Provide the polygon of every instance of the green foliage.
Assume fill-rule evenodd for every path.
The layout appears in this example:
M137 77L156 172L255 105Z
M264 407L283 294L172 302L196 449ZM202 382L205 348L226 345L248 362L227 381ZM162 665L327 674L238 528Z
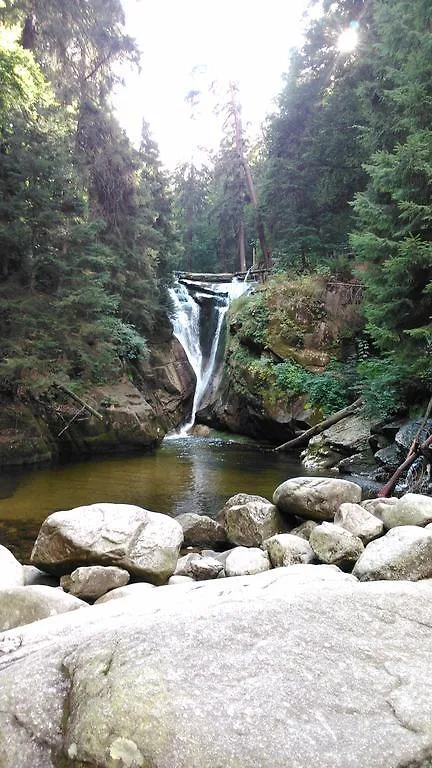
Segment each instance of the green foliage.
M270 317L270 312L267 302L265 293L261 291L257 291L251 296L238 299L233 305L232 312L235 316L235 320L237 328L237 334L242 343L264 348L267 340L267 330Z
M352 385L352 372L349 366L345 366L338 363L332 362L323 373L312 373L292 361L287 361L276 365L276 384L284 392L290 396L306 393L309 406L321 410L324 415L328 415L346 406L350 400L350 392Z
M359 376L357 387L365 402L365 411L373 418L383 419L395 413L402 407L404 400L404 388L406 384L405 377L407 373L407 368L402 366L396 367L391 360L384 358L373 358L359 363L357 371Z
M213 171L206 167L197 168L192 164L184 164L177 168L173 178L174 194L174 212L181 243L181 252L178 266L185 270L199 272L211 272L215 270L215 263L218 237L217 226L213 213L214 199Z
M304 368L292 361L286 361L275 366L276 384L280 391L289 396L304 394L306 390L306 385L307 373Z
M305 383L306 390L308 395L308 402L314 407L320 408L325 416L329 415L348 405L351 400L352 386L352 372L350 367L337 364L330 364L325 372L317 374L308 373Z
M119 126L106 100L117 77L112 66L117 60L137 58L133 42L122 33L123 12L119 0L86 4L72 0L38 0L30 5L26 0L5 0L0 11L0 64L1 90L0 103L0 377L10 388L20 382L29 387L47 385L55 378L68 376L72 382L99 382L118 379L125 367L147 353L146 336L153 331L167 303L167 287L176 245L171 223L171 209L166 179L160 167L157 148L144 125L141 149L135 150ZM20 44L13 24L22 29Z
M364 306L368 331L377 349L383 355L382 371L379 362L365 369L365 390L381 387L382 409L389 409L392 397L396 408L402 397L421 398L432 385L430 370L430 289L432 278L432 207L430 193L432 182L432 132L429 127L432 116L432 74L430 30L431 10L420 0L409 3L404 0L398 0L392 4L384 4L376 9L377 28L375 53L371 68L376 77L385 68L386 75L379 85L381 112L373 117L366 139L373 151L367 164L368 183L365 190L355 196L356 227L351 239L365 285Z

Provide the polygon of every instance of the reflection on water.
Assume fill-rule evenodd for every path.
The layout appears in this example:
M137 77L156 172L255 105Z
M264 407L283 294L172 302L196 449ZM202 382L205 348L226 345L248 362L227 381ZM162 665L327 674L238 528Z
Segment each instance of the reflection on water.
M52 512L101 501L134 504L151 510L175 516L185 512L196 512L214 517L227 498L238 492L257 494L270 499L276 486L288 478L305 473L299 463L289 456L253 446L199 438L168 439L156 452L142 455L95 460L36 470L6 470L0 480L0 543L10 548L20 558L27 560L41 521Z

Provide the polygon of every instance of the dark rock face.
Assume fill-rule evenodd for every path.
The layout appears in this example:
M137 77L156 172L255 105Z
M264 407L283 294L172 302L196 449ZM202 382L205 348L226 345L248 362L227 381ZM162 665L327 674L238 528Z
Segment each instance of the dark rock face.
M195 375L189 363L181 343L173 336L170 340L156 345L152 348L147 362L141 366L139 371L141 380L137 386L154 411L166 431L170 431L186 420L191 411L196 381Z
M11 401L4 407L0 416L0 466L49 462L60 456L73 458L90 455L149 450L159 444L167 432L175 428L185 420L191 408L195 384L195 376L183 350L178 341L173 337L152 348L148 361L135 371L135 384L125 378L120 383L89 389L82 398L102 416L102 421L87 412L78 414L81 406L61 390L50 391L50 396L25 404Z
M305 410L299 398L285 409L272 413L264 411L262 402L250 393L240 394L236 392L225 371L222 382L213 402L198 412L197 418L199 422L210 426L274 443L281 443L294 437L296 425L300 421L304 428L309 426L305 419Z

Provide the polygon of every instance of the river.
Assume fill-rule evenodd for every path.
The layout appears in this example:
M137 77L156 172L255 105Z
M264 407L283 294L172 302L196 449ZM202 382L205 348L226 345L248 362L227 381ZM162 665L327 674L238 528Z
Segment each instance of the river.
M276 486L288 478L305 473L298 461L289 456L252 444L216 439L190 437L165 440L161 447L152 453L79 462L39 469L4 469L0 481L0 543L11 549L20 560L27 561L41 522L52 512L101 501L135 504L150 510L176 516L187 511L214 516L229 497L239 492L258 494L270 499Z

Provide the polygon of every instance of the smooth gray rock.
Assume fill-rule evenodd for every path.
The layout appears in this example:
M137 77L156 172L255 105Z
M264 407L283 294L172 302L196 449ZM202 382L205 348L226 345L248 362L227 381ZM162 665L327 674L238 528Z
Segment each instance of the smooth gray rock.
M249 548L240 546L234 549L228 556L225 563L225 573L227 577L250 575L259 573L270 569L271 566L268 554L261 549L253 547Z
M305 539L305 540L309 541L310 535L312 531L318 524L316 521L307 520L302 523L291 530L290 533Z
M183 576L192 577L191 562L196 555L197 554L192 552L183 556L178 559L173 575L176 576Z
M60 582L60 586L67 592L84 600L96 600L108 592L113 589L122 587L127 585L130 579L130 575L126 570L113 566L84 566L76 569L69 575L62 576Z
M399 526L410 525L424 526L432 522L432 498L424 495L412 493L408 493L395 501L395 503L386 507L382 510L381 517L385 527L388 529Z
M175 519L182 526L184 537L184 546L209 547L222 547L227 545L227 539L225 529L220 523L205 515L199 515L195 513L188 513L177 516Z
M333 521L336 512L342 503L347 502L358 503L361 499L362 492L360 486L352 482L336 478L306 477L297 477L288 480L277 487L273 496L273 501L284 513L298 516L307 520L325 521Z
M65 593L60 589L42 585L31 585L0 590L0 632L31 623L47 617L84 607L88 607L85 602Z
M182 584L190 582L192 583L195 581L192 577L186 576L177 575L173 575L168 581L167 584L170 585L175 585Z
M396 580L406 579L411 581L432 578L432 530L425 529L415 526L402 526L393 528L383 537L371 542L360 557L355 566L353 574L362 581L387 579Z
M4 589L22 586L24 585L24 572L23 567L10 551L2 545L0 545L0 589Z
M347 503L343 503L335 514L334 523L344 528L359 538L366 544L384 533L384 526L383 522L362 506L357 504Z
M398 497L384 497L380 498L366 499L360 504L369 512L379 519L382 520L392 506L397 505L398 501Z
M217 519L222 526L225 527L225 516L228 509L233 506L237 506L246 504L250 502L256 502L266 504L272 503L269 500L262 496L244 493L238 493L228 499L220 510L217 515Z
M95 601L95 605L102 604L113 600L128 599L132 599L135 601L146 601L150 592L156 588L155 585L145 582L138 582L113 589L102 596Z
M51 574L49 574L31 565L23 565L24 575L24 586L37 585L41 585L55 587L59 587L59 579Z
M237 545L249 547L260 547L264 540L274 535L288 530L288 526L276 506L267 502L255 501L250 501L244 504L232 506L225 510L225 527L228 541Z
M193 578L197 580L204 580L217 578L224 569L224 567L218 559L210 557L203 557L199 555L195 555L190 562L190 570Z
M310 440L307 448L302 455L304 466L309 469L316 468L326 469L336 465L347 456L368 452L370 433L370 420L361 414L344 418L320 434Z
M159 768L307 768L426 768L432 759L432 709L428 682L432 675L431 638L432 584L399 582L356 583L353 579L306 583L308 576L331 567L302 565L283 568L250 577L158 588L138 613L132 616L130 602L117 601L37 623L2 635L0 663L0 765L4 768L52 768L84 764L90 768L134 768L148 766ZM296 585L298 571L303 572L301 585Z
M324 522L312 531L309 542L313 550L320 561L324 563L337 565L343 567L350 567L356 562L364 550L364 546L360 538L354 535L344 528L333 523Z
M218 560L225 566L226 559L230 553L236 548L234 547L227 550L220 552L216 552L212 550L202 550L201 552L202 556L208 557L212 557Z
M131 505L106 503L101 503L51 514L43 523L34 546L31 558L33 564L52 573L64 574L81 565L115 565L142 579L155 584L163 584L173 573L177 562L179 550L183 540L182 527L172 518Z
M308 541L298 535L289 534L278 534L266 540L263 545L269 556L270 561L273 567L279 567L302 563L311 563L315 558L315 554Z

